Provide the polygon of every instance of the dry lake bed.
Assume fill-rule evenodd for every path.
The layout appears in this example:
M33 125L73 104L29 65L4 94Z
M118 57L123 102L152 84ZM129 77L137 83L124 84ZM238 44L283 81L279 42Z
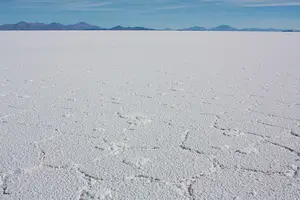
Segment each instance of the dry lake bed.
M93 199L110 200L152 200L156 199L169 200L300 200L300 34L294 33L189 32L74 32L42 32L0 32L0 200L88 200Z

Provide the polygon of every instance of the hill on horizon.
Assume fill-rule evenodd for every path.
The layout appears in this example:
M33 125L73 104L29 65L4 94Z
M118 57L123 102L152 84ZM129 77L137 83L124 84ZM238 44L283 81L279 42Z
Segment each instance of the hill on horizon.
M281 32L299 32L299 30L285 29L263 28L243 28L239 29L228 25L222 25L212 28L208 28L197 26L179 29L171 29L167 28L163 29L156 29L138 26L130 27L125 27L120 25L109 28L105 28L83 22L77 22L79 23L65 25L55 22L49 24L37 22L34 23L22 21L15 24L8 24L0 25L0 30L4 31L15 30L111 30L122 31L126 30L137 31L152 31L159 30L172 31L170 30L177 31L246 31Z

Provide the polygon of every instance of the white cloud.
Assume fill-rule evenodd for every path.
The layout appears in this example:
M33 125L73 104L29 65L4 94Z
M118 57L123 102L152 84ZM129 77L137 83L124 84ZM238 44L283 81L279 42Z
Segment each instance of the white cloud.
M101 10L109 9L107 8L104 9L105 5L106 7L114 3L106 1L85 0L82 1L78 0L77 0L15 0L14 3L16 7L29 9L32 8L42 8L46 7L51 9L54 10L61 10L82 11L87 11L98 10L103 9Z
M18 0L13 0L4 2L12 2L14 5L14 7L25 8L29 9L32 8L45 8L45 7L56 10L86 11L107 11L119 9L135 9L133 10L141 9L170 10L176 10L183 9L191 7L195 7L203 5L217 6L224 5L228 5L242 7L271 7L296 6L300 6L300 0L185 0L184 3L179 0L154 0L150 1L146 0L81 0ZM1 0L0 1L0 7L1 5Z
M254 4L245 4L244 7L277 7L281 6L279 7L290 6L300 6L300 2L287 2L285 3L270 3Z
M158 10L173 10L182 9L186 8L193 7L192 5L173 5L171 6L160 7L156 9Z
M276 7L293 6L300 6L300 0L222 0L225 2L244 7Z
M110 2L101 2L85 1L81 2L77 1L75 2L70 2L60 5L61 9L67 10L82 11L89 11L103 9L103 7L113 4Z

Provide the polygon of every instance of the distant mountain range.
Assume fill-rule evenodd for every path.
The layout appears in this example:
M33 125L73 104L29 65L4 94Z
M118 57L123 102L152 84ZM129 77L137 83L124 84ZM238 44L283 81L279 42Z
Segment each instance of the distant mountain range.
M232 27L228 25L221 25L217 27L212 28L208 28L196 26L180 29L154 29L143 27L129 27L117 26L110 28L104 28L97 26L88 24L84 22L80 22L75 24L65 25L59 23L55 23L55 22L49 24L41 23L35 22L37 23L20 22L19 23L13 24L5 24L0 26L0 30L8 31L9 30L115 30L122 31L126 30L143 31L152 31L156 30L165 31L217 31L248 31L275 32L300 32L299 30L274 29L272 28L267 29L255 28L247 28L239 29Z
M232 27L228 25L222 25L212 28L207 28L195 26L193 27L181 29L178 30L181 31L237 31L254 32L300 32L299 30L293 29L283 29L265 28L244 28L240 29Z
M143 27L129 27L115 26L117 27L113 27L109 29L106 30L154 30L156 29L152 29Z
M55 22L49 24L39 23L38 22L34 23L22 22L18 22L20 23L12 24L8 24L2 25L0 26L0 30L105 30L107 29L103 28L85 23L84 22L80 22L75 24L68 25L64 25L59 23L55 23Z

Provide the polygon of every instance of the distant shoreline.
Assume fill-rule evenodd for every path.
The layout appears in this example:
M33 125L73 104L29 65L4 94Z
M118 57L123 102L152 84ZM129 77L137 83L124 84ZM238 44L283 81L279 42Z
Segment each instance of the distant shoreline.
M300 32L300 30L292 29L286 29L264 28L235 28L228 25L222 25L212 28L208 28L196 26L180 29L168 29L170 28L162 29L156 29L144 27L137 26L135 27L131 27L117 26L110 28L105 28L89 24L84 22L80 22L75 24L65 25L58 23L54 22L49 24L35 22L37 23L24 22L20 22L15 24L8 24L0 25L0 31L188 31L201 32L205 31L214 32L218 31L235 32Z

